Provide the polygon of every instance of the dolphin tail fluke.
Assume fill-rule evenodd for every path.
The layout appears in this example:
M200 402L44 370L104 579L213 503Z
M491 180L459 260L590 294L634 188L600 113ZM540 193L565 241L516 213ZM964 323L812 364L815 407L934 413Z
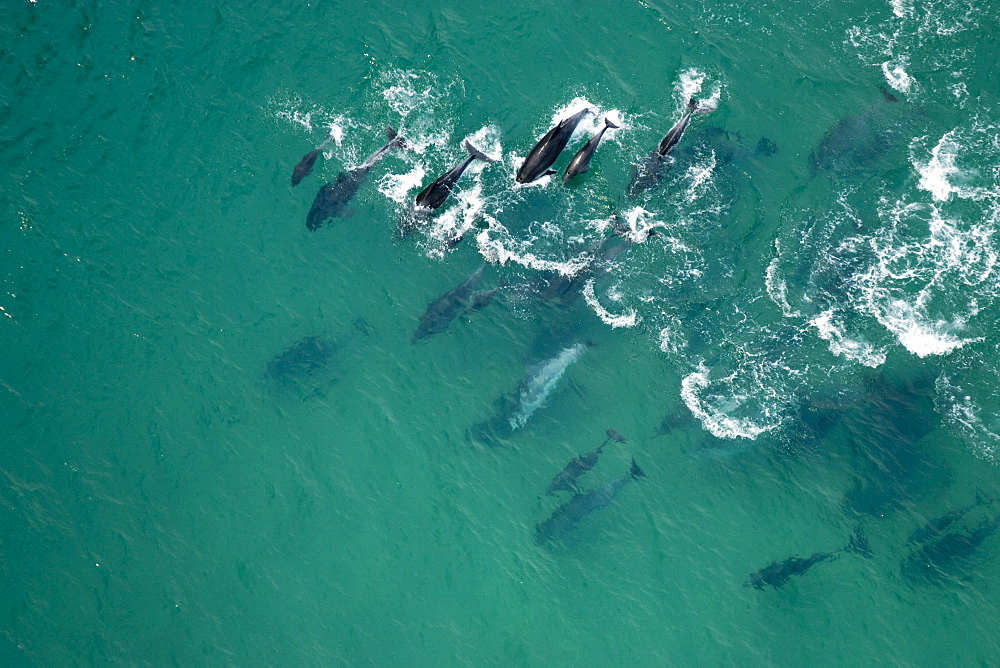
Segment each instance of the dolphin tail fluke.
M699 106L699 102L696 98L692 97L687 104L687 109L693 111Z
M869 559L873 558L874 554L868 541L864 533L862 524L858 526L844 549Z
M604 121L607 128L613 129L617 129L621 127L620 126L611 121L609 117L605 117Z
M403 138L399 136L395 129L390 126L386 126L386 133L390 146L396 148L403 150L409 150L410 148Z
M468 153L478 160L489 163L497 161L496 159L489 157L472 145L470 141L466 139L464 143L464 146Z
M631 464L630 473L632 477L637 479L646 477L645 473L642 470L637 464L633 456Z

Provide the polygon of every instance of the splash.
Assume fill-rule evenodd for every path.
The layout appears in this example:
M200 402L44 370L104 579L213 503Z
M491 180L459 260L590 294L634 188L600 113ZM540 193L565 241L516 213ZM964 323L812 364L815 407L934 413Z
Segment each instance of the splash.
M594 282L594 278L589 278L584 285L582 291L585 301L604 323L609 325L613 328L626 327L634 327L639 321L638 315L635 309L628 309L624 313L617 315L612 314L600 304L595 295Z
M730 439L741 438L753 440L761 434L772 430L779 426L781 420L770 418L765 414L755 419L736 415L742 410L756 411L750 395L736 391L737 374L714 380L709 379L709 371L702 361L696 371L682 379L681 397L692 414L701 421L704 428L717 437ZM760 388L761 394L774 395L773 390L765 386Z

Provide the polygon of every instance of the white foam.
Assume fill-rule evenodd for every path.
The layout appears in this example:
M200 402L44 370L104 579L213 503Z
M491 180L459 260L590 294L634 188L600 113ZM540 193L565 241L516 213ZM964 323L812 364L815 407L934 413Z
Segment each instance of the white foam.
M421 164L417 164L407 174L384 174L377 183L377 189L386 197L400 204L407 202L410 198L410 191L420 187L426 175L426 171Z
M942 374L935 382L935 407L947 428L965 441L973 450L976 455L995 464L1000 463L1000 436L988 427L982 418L983 411L978 402L955 385L946 374Z
M768 265L765 274L765 288L772 301L780 307L785 317L801 317L802 313L792 308L788 301L787 294L787 285L784 279L779 276L779 261L781 252L778 240L775 241L777 254Z
M688 168L685 175L690 182L684 196L685 201L690 204L694 203L697 199L703 195L706 189L712 182L712 177L716 164L716 158L714 150L713 150L707 160L700 164L693 165Z
M651 212L640 206L635 207L620 212L620 217L624 223L627 231L627 238L636 243L643 243L649 238L650 234L659 224Z
M953 193L958 192L958 188L953 187L949 179L959 173L956 160L960 147L953 139L954 131L944 134L931 151L931 158L925 163L915 163L914 165L921 176L918 186L922 189L930 192L934 199L938 201L946 201Z
M810 320L809 324L815 328L822 339L828 341L831 352L875 369L885 362L886 354L865 341L852 339L846 336L843 324L834 320L834 310L830 309Z
M965 327L965 319L956 315L950 322L940 319L930 319L919 305L898 299L882 305L876 310L875 314L880 323L896 336L900 343L910 352L922 358L933 355L945 355L969 343L982 340L982 336L964 339L955 335Z
M700 91L707 77L705 73L698 70L692 67L681 72L675 85L675 87L681 100L685 104Z
M639 318L636 309L627 309L624 313L616 315L611 313L600 304L596 297L594 286L595 282L593 278L589 278L584 284L582 291L584 298L588 305L601 320L613 328L626 327L632 327L639 323Z
M672 321L669 326L662 327L658 335L658 342L660 350L667 354L676 355L680 353L687 344L682 333L683 329L682 323L675 318L671 318Z
M907 60L906 56L899 56L893 60L882 62L882 70L888 84L894 89L903 93L909 92L913 86L914 81L910 75L906 72Z
M487 262L503 265L514 263L530 269L557 272L566 276L574 276L588 266L592 260L591 254L583 253L567 260L553 260L541 257L534 251L532 242L515 238L506 227L490 215L483 213L481 217L489 225L476 236L476 242L480 253Z
M734 417L730 414L743 406L749 400L745 394L731 394L725 398L717 396L709 400L702 397L703 392L713 384L709 379L709 370L700 362L698 370L683 378L681 384L681 397L692 414L699 419L705 429L719 438L744 438L753 440L758 436L775 428L780 423L760 424L748 418L742 417ZM724 379L723 383L730 381L736 376L734 374Z

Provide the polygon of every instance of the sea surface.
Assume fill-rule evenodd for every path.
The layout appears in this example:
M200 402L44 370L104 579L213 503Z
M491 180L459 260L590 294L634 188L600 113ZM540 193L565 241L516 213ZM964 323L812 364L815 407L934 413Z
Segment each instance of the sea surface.
M763 2L664 0L472 3L4 0L0 31L0 666L309 666L875 666L995 665L1000 658L1000 93L1000 7L966 0ZM375 164L340 213L314 232L304 222L320 186L356 171L385 142L389 125L406 141ZM496 161L473 163L445 204L405 236L398 233L418 191L466 157L465 139ZM555 122L591 108L549 176L522 186L513 177L533 146ZM652 186L629 197L630 177L695 98L698 110ZM594 466L576 479L577 491L606 494L590 513L568 491L544 492L569 461L605 444ZM432 335L413 340L422 314L486 263L478 284ZM561 169L607 118L613 123L585 174L563 185ZM292 168L318 146L313 172L292 187ZM572 525L550 537L537 528L555 513ZM803 573L789 558L829 555ZM843 549L862 534L872 554Z

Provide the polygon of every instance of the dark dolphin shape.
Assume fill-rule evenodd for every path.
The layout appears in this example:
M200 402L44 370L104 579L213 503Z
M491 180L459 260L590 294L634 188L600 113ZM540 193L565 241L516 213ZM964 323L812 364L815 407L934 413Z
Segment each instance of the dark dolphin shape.
M562 120L548 131L529 153L516 176L516 182L521 183L529 183L544 175L557 173L549 169L554 163L567 144L575 130L586 114L593 113L589 108L585 108L572 116Z
M334 136L331 132L327 137L325 141L318 145L304 156L294 168L291 177L291 185L294 187L310 174L319 154L330 142L334 140Z
M952 510L940 517L929 521L911 532L908 538L909 543L924 543L943 536L947 529L961 520L967 513L975 508L988 502L981 492L977 492L975 503L964 507Z
M905 114L896 112L898 99L882 87L882 98L858 114L842 119L827 132L817 147L809 156L809 173L814 176L823 171L842 173L869 168L877 165L888 149L902 140L911 121L904 118Z
M264 375L267 380L278 385L291 385L329 363L336 349L334 342L327 337L317 336L308 336L297 342L267 364Z
M569 304L579 296L581 288L588 279L607 271L613 260L633 245L636 241L626 237L627 231L623 226L616 226L612 234L603 241L600 247L595 250L593 260L575 274L568 276L555 271L548 279L545 286L540 291L540 298L544 301L565 305ZM656 231L651 231L648 236L654 236Z
M868 558L873 556L870 546L863 533L863 528L859 525L849 542L844 548L830 553L816 553L805 559L792 557L781 562L773 562L768 566L750 575L750 580L743 585L763 590L766 584L777 589L787 583L791 577L804 575L815 565L834 558L841 552L849 551Z
M411 343L423 338L444 331L455 318L465 311L481 308L489 304L497 289L475 293L474 292L484 273L486 265L485 263L477 269L462 283L430 303L426 311L420 318L420 323L412 338Z
M564 173L563 181L564 183L575 176L585 173L588 169L588 164L601 141L604 134L608 128L616 129L620 127L613 123L606 116L605 124L574 156L570 161Z
M645 477L644 473L638 466L633 458L629 472L619 478L612 481L606 486L583 493L577 493L568 501L556 509L548 519L536 526L536 542L540 545L552 539L561 537L569 533L575 527L577 523L591 513L607 506L617 494L630 480Z
M965 576L982 544L1000 528L1000 520L988 516L976 526L966 530L946 534L939 539L929 542L920 550L908 557L902 565L902 574L911 581L929 584L941 584L951 579Z
M416 196L415 203L417 207L433 210L441 206L451 193L454 186L464 172L474 160L480 160L484 162L495 162L494 158L487 156L474 147L467 139L463 145L470 155L449 171L436 179Z
M609 428L606 433L607 437L597 449L574 458L564 467L563 471L554 478L546 489L546 495L553 495L555 491L562 490L573 492L578 492L576 480L585 473L593 468L596 464L603 447L612 440L621 443L627 442L626 438L619 432L613 428Z
M406 144L391 127L386 127L388 142L356 168L339 173L334 182L328 182L321 187L307 215L306 226L311 231L315 231L331 218L340 216L345 206L354 196L370 170L381 160L388 151L394 148L403 149L407 148Z
M665 135L661 140L657 148L644 158L640 164L633 166L632 178L627 191L628 197L634 197L646 190L654 187L658 184L665 166L664 157L678 144L692 117L696 113L708 113L714 110L700 105L696 99L692 98L688 103L684 114Z

